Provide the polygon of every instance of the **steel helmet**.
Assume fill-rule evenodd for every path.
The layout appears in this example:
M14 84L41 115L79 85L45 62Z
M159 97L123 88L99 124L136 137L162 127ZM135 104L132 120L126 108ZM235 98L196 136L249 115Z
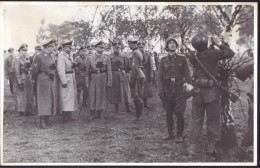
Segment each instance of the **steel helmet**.
M205 50L207 48L208 44L208 40L207 36L206 36L202 34L196 34L192 37L191 42L191 43L194 49L195 48L197 50Z
M174 41L176 45L176 49L178 46L178 44L176 40L171 36L169 36L165 41L165 48L167 52L168 50L168 44L170 41Z

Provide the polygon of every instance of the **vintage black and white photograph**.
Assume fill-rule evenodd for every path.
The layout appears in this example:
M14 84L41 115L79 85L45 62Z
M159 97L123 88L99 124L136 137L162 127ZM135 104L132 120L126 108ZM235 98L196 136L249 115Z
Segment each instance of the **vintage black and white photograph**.
M249 165L257 165L257 159L257 46L258 4L253 2L202 2L56 2L7 2L0 2L1 12L1 47L2 57L0 62L1 68L1 160L1 165Z

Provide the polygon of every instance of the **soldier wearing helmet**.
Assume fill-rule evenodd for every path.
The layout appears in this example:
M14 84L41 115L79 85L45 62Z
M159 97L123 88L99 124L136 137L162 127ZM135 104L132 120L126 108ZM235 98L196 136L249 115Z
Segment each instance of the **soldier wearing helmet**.
M174 125L173 112L177 118L177 138L176 142L183 142L184 121L184 117L183 117L186 106L186 102L187 102L186 98L183 93L183 84L190 82L190 71L188 65L187 58L183 55L177 54L176 52L178 45L177 41L172 37L168 37L166 41L165 47L168 54L167 56L162 58L159 65L159 72L158 76L159 92L160 99L162 100L163 106L166 112L166 120L168 132L168 136L162 139L167 140L171 140L175 139L174 130Z
M221 111L220 102L220 92L218 88L208 76L200 67L195 61L193 57L191 57L190 60L194 67L194 71L192 81L193 86L197 87L200 90L193 96L192 105L192 121L190 135L190 151L189 149L191 155L196 154L196 146L199 139L202 134L203 123L205 112L207 116L207 124L208 150L208 154L213 157L216 151L215 146L217 141L220 140L220 132L221 134L220 125L220 115ZM217 76L218 66L219 60L223 60L234 56L234 52L227 46L221 44L220 40L216 38L212 38L212 44L220 49L208 48L208 39L205 35L201 34L197 34L192 37L191 42L192 45L197 51L196 55L200 61L209 72L215 77Z

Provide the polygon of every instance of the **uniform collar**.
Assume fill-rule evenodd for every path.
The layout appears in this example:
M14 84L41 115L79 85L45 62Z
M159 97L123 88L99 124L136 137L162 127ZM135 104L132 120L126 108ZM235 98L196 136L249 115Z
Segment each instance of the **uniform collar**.
M168 54L168 58L171 59L176 59L177 55L176 52L172 55Z

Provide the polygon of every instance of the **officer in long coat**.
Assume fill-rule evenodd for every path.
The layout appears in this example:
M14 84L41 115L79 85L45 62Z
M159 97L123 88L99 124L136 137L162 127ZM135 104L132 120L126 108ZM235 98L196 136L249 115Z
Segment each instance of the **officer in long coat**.
M14 49L13 48L9 48L8 51L8 55L9 55L5 60L4 66L5 74L6 78L10 81L9 82L10 91L12 95L14 94L13 87L14 77L13 68L14 52L13 54Z
M19 113L21 116L26 114L27 116L32 115L33 105L33 88L31 74L30 75L31 69L31 65L28 57L27 50L28 45L26 44L22 44L18 50L19 53L18 58L14 59L13 65L14 79L14 89L16 104L16 108Z
M207 120L206 122L207 126L208 154L213 157L215 153L215 147L216 143L220 140L221 129L220 122L221 109L220 102L220 90L208 76L200 67L192 56L191 61L195 69L194 70L192 81L192 85L196 87L200 90L197 94L193 95L192 104L192 120L190 134L190 154L192 155L196 154L196 146L199 139L202 133L203 124L205 112L207 116ZM208 48L208 39L205 35L201 34L197 34L192 37L191 42L192 46L197 50L197 56L200 61L205 67L215 78L217 77L218 65L219 60L231 58L236 54L227 46L221 44L220 40L216 39L212 40L213 45L217 46L220 50L213 48Z
M50 117L51 115L55 115L56 114L57 104L57 75L55 59L52 54L54 51L54 47L55 40L51 40L42 45L45 49L43 51L34 56L32 67L32 74L33 80L38 83L36 83L37 97L37 105L38 113L37 113L40 118L40 128L45 129L50 126L51 126Z
M186 108L187 101L184 95L183 90L183 84L190 82L190 72L187 61L186 57L183 55L177 54L176 51L178 44L174 38L170 36L166 40L165 44L166 50L169 54L167 56L162 58L159 65L158 83L159 85L159 96L163 103L163 106L166 112L166 120L168 132L168 136L163 138L165 140L170 140L175 139L174 130L174 123L173 114L175 114L177 121L177 138L176 142L183 142L184 120L184 112Z
M121 41L121 40L115 39L114 40L112 44L113 48L113 52L110 56L112 69L112 86L110 90L109 95L110 103L114 104L115 108L115 111L118 112L119 110L119 103L124 103L126 107L127 111L127 113L133 113L133 112L130 108L129 103L131 100L131 94L130 90L129 81L126 71L127 64L127 60L126 55L125 57L121 51L121 47L123 45Z
M142 69L145 75L146 79L146 81L144 87L144 92L143 99L144 107L146 108L150 108L150 107L147 103L147 99L153 97L152 82L154 76L153 71L153 63L151 53L145 51L145 41L143 40L139 40L138 44L137 44L139 49L143 55L143 60Z
M138 48L137 44L139 40L133 37L129 37L128 40L128 44L130 48L132 51L132 70L129 83L131 88L131 95L134 101L134 103L136 111L136 119L137 121L141 119L142 115L143 107L143 102L144 86L146 79L146 78L142 69L143 57L142 53L141 52Z
M32 56L29 58L31 63L33 63L33 61L35 58L36 57L42 52L42 50L41 46L37 46L35 47L35 51L33 55L34 56ZM35 102L35 106L37 109L37 81L35 81L32 77L33 81L33 91L35 100L36 104Z
M69 54L71 53L72 41L61 44L64 50L58 55L57 59L57 63L58 83L59 110L62 111L63 119L64 122L75 120L72 117L72 112L78 109L77 94L76 82L75 77L75 73L72 67L73 61L73 57Z
M82 106L86 106L87 94L87 89L85 84L86 76L86 72L87 58L86 59L87 51L85 48L85 47L80 47L79 50L79 55L75 57L73 64L74 70L75 68L76 76L77 91L78 97L78 102L80 99L81 92L83 92L83 95Z
M108 93L108 87L112 87L112 75L110 58L108 55L104 55L103 53L104 47L104 43L101 41L95 45L96 51L94 55L90 57L88 57L87 63L86 74L87 74L85 86L89 88L88 103L91 115L89 119L93 120L93 119L97 118L98 119L103 119L102 114L103 111L107 106L109 102ZM97 114L94 113L97 112Z

